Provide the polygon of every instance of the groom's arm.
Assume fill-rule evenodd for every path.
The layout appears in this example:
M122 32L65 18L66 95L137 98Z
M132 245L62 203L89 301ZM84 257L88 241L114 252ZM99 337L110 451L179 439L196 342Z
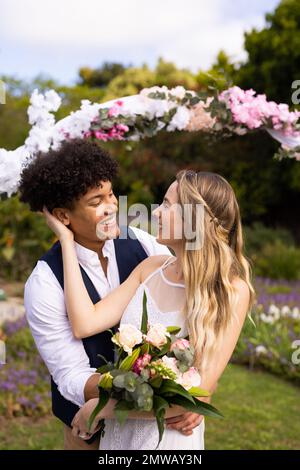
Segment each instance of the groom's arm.
M27 319L38 350L61 394L68 400L79 406L83 405L87 397L96 396L96 382L99 374L95 374L96 369L90 367L89 359L85 351L82 341L74 338L67 316L63 291L52 271L45 262L39 261L36 267L27 281L25 286L24 301Z

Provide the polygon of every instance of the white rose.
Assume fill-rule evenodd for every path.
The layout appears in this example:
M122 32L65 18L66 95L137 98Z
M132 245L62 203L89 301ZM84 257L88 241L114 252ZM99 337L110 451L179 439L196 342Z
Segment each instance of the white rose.
M167 337L169 337L170 336L166 329L167 328L163 325L158 323L150 327L146 336L146 341L154 346L158 348L162 347L167 341Z
M132 354L132 348L138 344L142 342L143 337L141 331L138 330L135 326L128 324L124 324L119 327L119 333L117 333L117 339L112 341L118 344L127 352L129 356Z
M174 372L178 377L180 376L180 372L177 366L177 361L175 357L173 357L163 356L162 359L163 364L168 368Z

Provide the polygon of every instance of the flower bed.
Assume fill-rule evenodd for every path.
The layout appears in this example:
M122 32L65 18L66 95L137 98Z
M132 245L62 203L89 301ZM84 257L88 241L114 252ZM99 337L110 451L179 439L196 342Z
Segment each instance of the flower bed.
M7 322L0 332L0 339L5 340L7 351L7 364L0 366L0 387L1 391L0 406L0 415L9 417L18 416L40 416L47 415L50 411L50 382L48 373L39 354L36 349L28 326L24 316L18 320L13 322Z
M257 304L252 316L256 327L247 319L232 359L233 362L253 367L261 367L275 374L292 381L300 385L300 365L292 363L292 355L295 350L292 345L295 340L300 340L300 281L276 281L257 277L255 285L258 296ZM0 365L0 387L1 391L0 406L0 414L8 417L19 416L45 416L51 411L50 394L50 384L49 375L35 346L25 318L25 316L16 321L7 322L0 331L0 339L5 340L7 351L7 365Z
M300 364L296 364L295 355L296 349L299 350L300 342L300 281L276 281L264 278L257 278L255 284L257 295L257 303L253 311L252 317L254 321L255 326L247 319L240 338L234 353L232 361L237 363L249 365L251 368L259 366L275 374L291 380L300 385Z

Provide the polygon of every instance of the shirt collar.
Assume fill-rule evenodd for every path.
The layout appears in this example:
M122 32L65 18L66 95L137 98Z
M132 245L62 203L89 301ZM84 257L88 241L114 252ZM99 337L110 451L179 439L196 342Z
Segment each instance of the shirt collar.
M83 246L75 241L74 241L77 257L80 263L86 265L90 265L97 266L101 263L96 252ZM114 245L113 240L106 240L103 247L103 255L109 259L110 259L114 252Z

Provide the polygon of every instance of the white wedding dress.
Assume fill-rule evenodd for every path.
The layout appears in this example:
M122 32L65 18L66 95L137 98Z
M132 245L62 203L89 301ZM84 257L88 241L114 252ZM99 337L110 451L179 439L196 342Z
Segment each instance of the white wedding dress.
M147 303L148 319L149 323L160 323L166 326L180 326L181 330L178 336L187 336L188 333L185 320L181 312L185 299L184 285L174 283L168 280L164 272L165 267L176 260L174 257L169 257L163 265L152 273L139 287L125 310L121 320L121 324L130 324L134 325L139 329L141 325L143 297L144 290L147 296ZM158 442L159 436L156 420L129 419L121 426L116 419L105 419L105 435L100 441L100 450L155 450ZM164 434L158 450L204 450L204 418L200 425L194 428L192 435L186 436L176 430L165 428Z

